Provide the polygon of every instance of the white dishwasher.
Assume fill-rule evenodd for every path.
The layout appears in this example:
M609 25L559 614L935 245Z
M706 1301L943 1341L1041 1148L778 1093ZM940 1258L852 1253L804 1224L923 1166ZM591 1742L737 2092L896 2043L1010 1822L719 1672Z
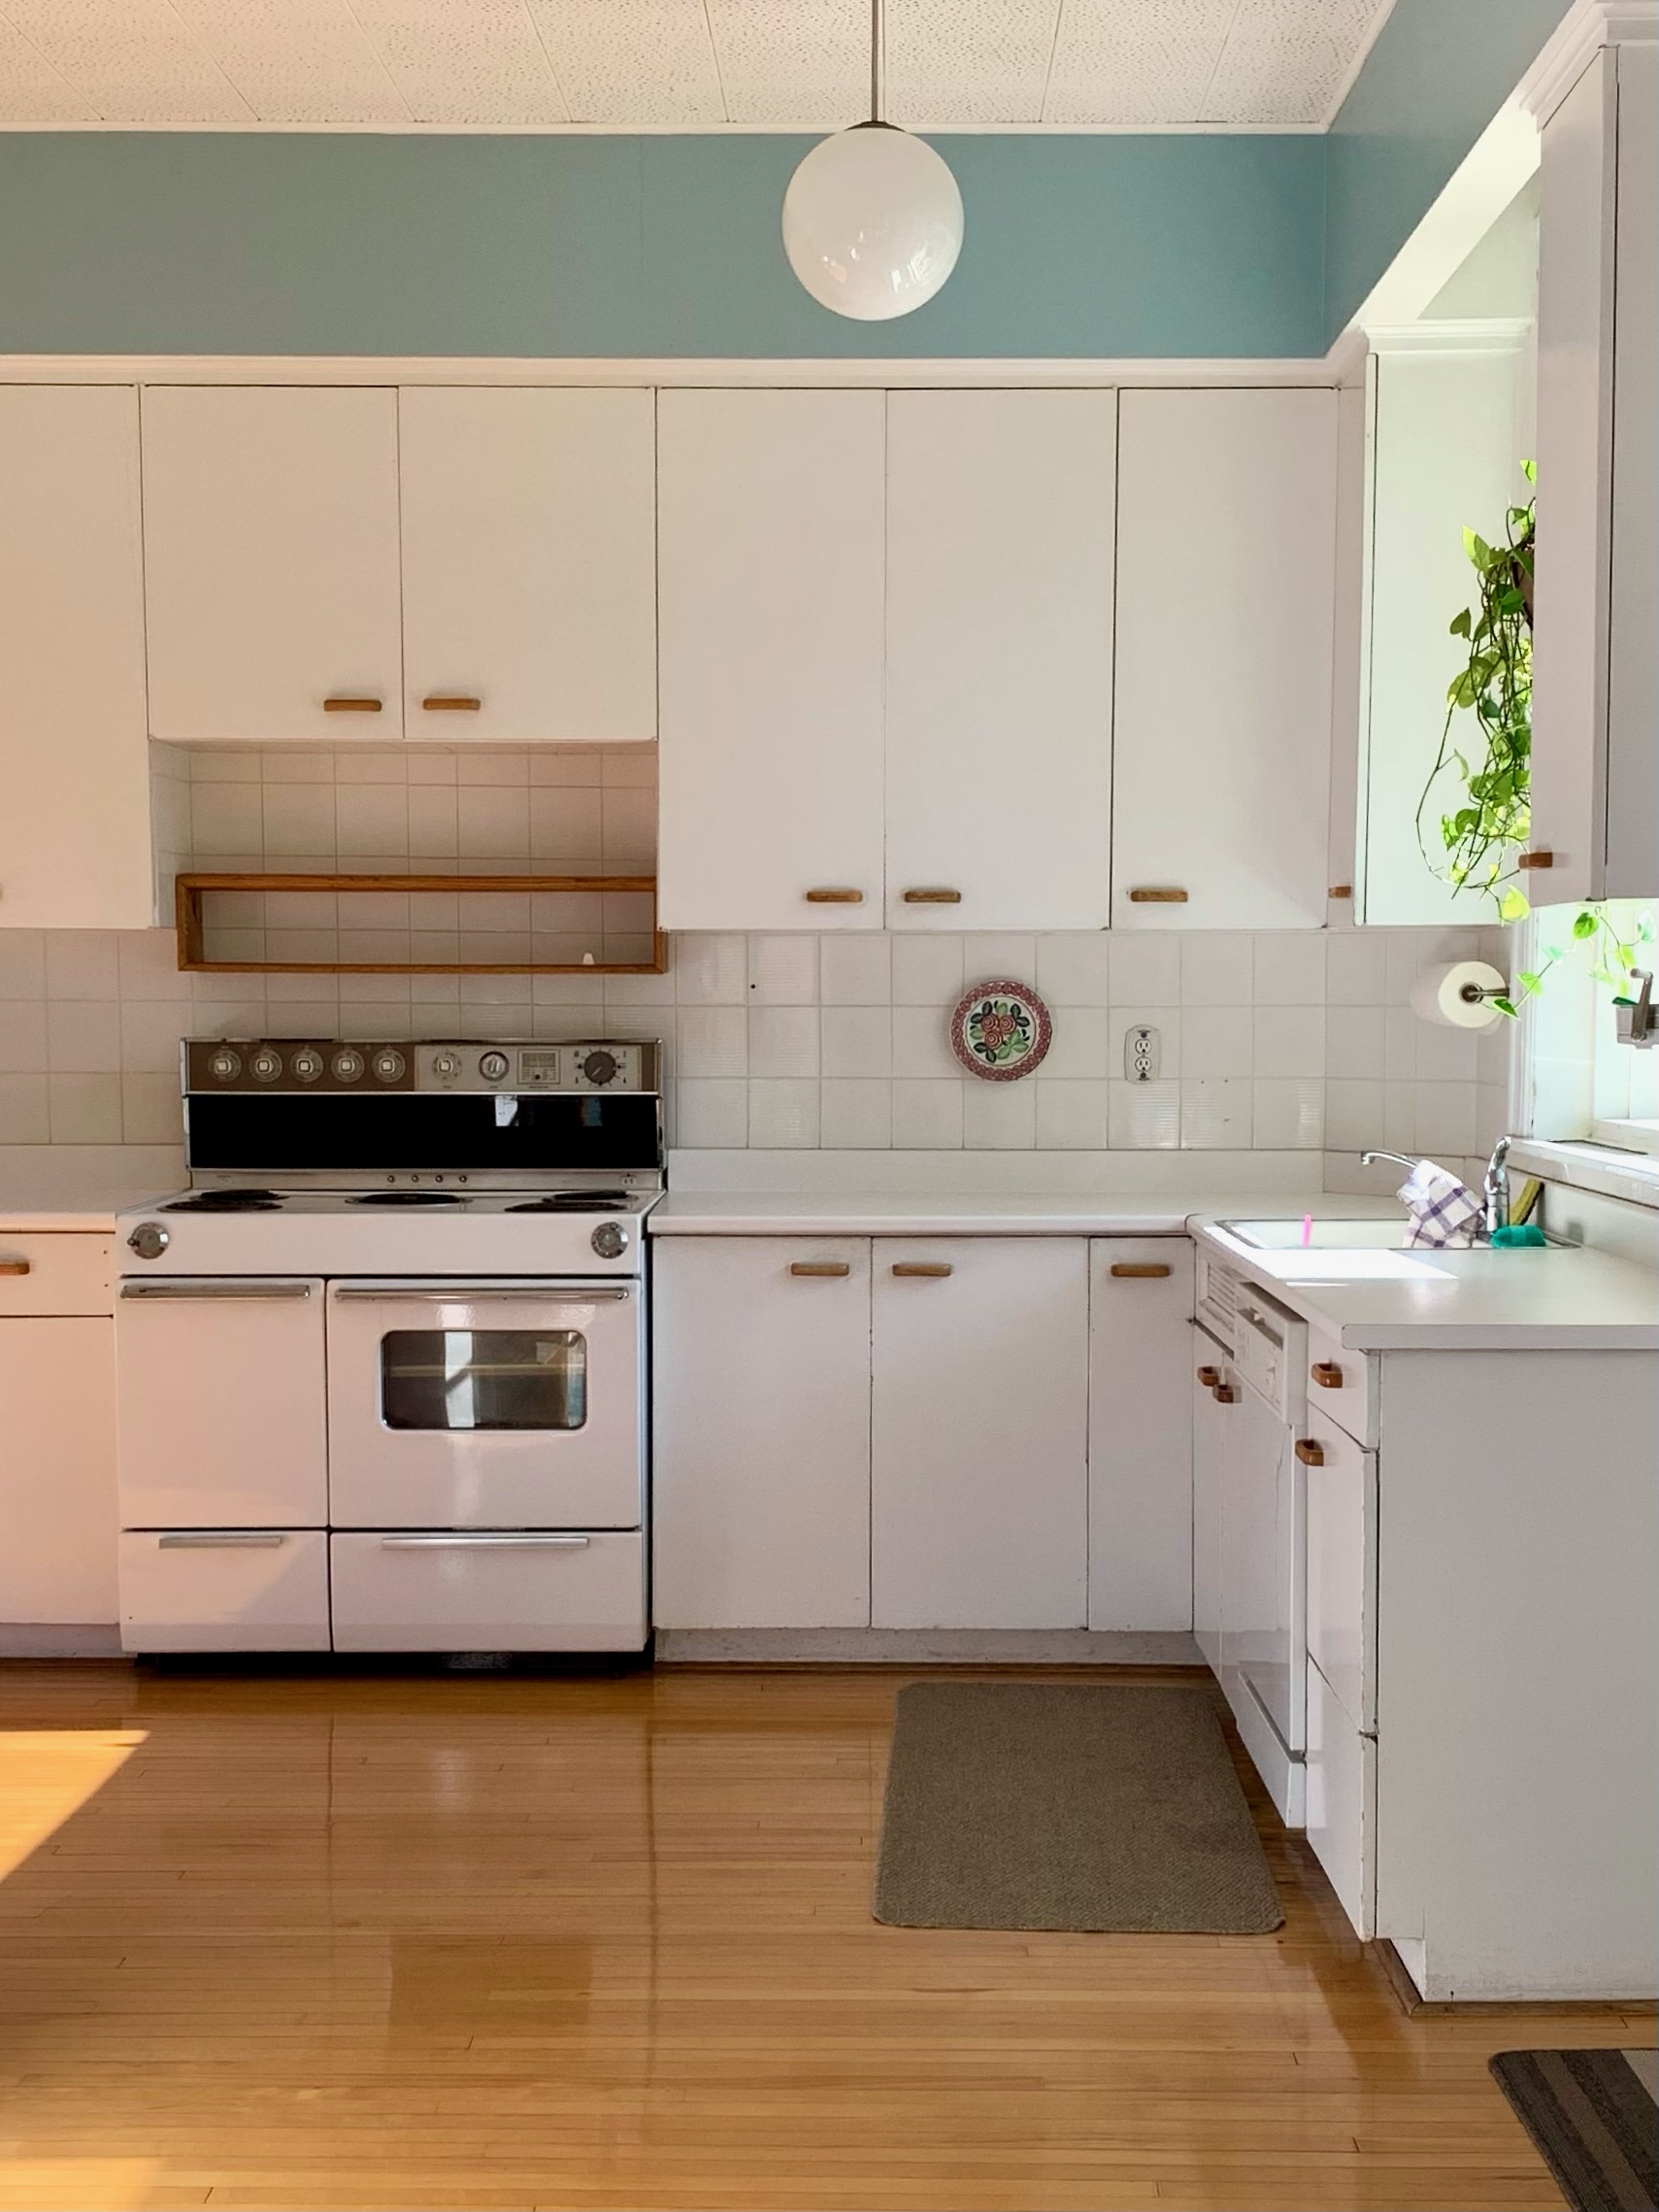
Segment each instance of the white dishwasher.
M1306 1415L1307 1324L1246 1283L1239 1283L1234 1320L1235 1364L1243 1387L1221 1476L1221 1680L1243 1740L1287 1827L1305 1826L1306 1680L1306 1473L1297 1452Z

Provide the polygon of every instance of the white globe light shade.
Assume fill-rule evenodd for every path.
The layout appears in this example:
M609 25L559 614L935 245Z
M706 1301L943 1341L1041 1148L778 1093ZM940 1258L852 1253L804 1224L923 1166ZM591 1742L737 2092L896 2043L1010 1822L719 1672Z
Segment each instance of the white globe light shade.
M913 311L937 294L955 266L963 236L963 205L955 180L944 159L926 142L886 124L863 124L823 140L807 154L793 174L782 204L782 237L789 263L804 287L823 306L851 318L874 321L892 318Z

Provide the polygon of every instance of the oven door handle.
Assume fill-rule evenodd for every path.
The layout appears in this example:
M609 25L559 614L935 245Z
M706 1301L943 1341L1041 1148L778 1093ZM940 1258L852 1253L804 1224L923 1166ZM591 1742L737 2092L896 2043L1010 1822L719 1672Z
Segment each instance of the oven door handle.
M561 1535L508 1531L504 1532L477 1532L422 1533L382 1536L379 1547L383 1550L445 1550L448 1549L535 1550L570 1550L587 1548L591 1540L587 1535Z
M118 1293L120 1300L282 1300L308 1299L312 1294L312 1281L270 1278L172 1278L122 1280Z
M415 1281L335 1282L330 1288L333 1299L382 1302L441 1301L468 1304L490 1300L514 1300L519 1302L587 1304L597 1302L626 1302L634 1293L632 1285L597 1282L589 1286L526 1279L514 1282Z

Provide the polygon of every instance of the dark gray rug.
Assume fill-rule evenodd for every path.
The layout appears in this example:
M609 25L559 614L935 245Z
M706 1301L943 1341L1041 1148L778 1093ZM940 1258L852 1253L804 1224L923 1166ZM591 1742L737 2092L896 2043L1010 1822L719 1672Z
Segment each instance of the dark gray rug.
M929 1682L907 1685L898 1697L873 1911L877 1920L896 1926L1128 1932L1260 1933L1282 1925L1277 1893L1210 1695L1184 1687Z
M1493 2056L1489 2066L1575 2212L1659 2212L1659 2054L1652 2049L1516 2050Z

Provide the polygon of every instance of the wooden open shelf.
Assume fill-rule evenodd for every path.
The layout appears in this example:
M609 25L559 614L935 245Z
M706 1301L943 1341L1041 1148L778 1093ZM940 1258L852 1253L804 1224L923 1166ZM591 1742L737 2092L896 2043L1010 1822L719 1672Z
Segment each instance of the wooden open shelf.
M179 969L183 972L334 974L643 974L666 971L666 938L656 923L656 878L651 875L489 875L185 873L177 876L175 904ZM651 895L653 958L647 962L508 962L209 960L205 955L204 894L214 891L367 893L647 893Z

